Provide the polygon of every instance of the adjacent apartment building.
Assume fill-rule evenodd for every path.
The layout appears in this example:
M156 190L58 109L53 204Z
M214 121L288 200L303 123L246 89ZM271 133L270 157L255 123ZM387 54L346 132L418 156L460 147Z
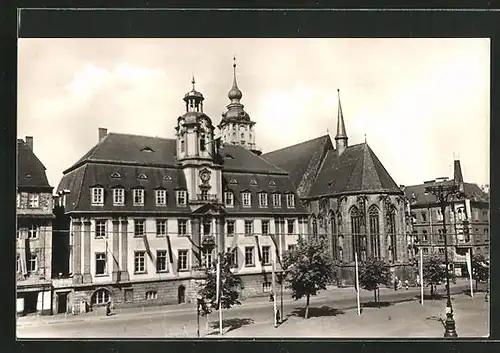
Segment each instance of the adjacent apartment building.
M25 140L17 139L17 224L16 257L16 269L17 313L23 315L32 313L51 314L52 302L51 296L52 226L54 217L52 203L52 188L48 182L44 166L33 151L33 137L26 137Z
M481 254L489 260L489 194L473 183L464 182L460 160L454 160L454 180L463 192L462 197L453 199L446 207L444 216L434 196L425 192L426 184L442 180L445 181L449 178L443 178L418 185L403 187L408 203L410 216L409 221L411 235L409 239L412 257L416 256L419 248L425 256L435 253L444 255L445 250L444 246L443 217L446 217L447 232L449 248L448 253L455 269L455 274L459 276L465 273L466 265L465 253L472 250L472 254Z
M307 212L297 195L289 174L262 158L255 142L254 125L240 101L242 94L238 87L235 74L233 85L228 95L230 101L220 123L221 138L216 138L214 125L203 109L204 96L193 87L184 97L185 111L177 120L177 125L171 128L175 134L174 139L114 133L100 127L98 141L85 155L66 170L58 187L58 236L68 241L60 241L61 255L68 257L55 261L67 275L57 279L55 303L58 312L73 310L79 312L98 307L110 301L116 306L174 304L194 301L206 267L211 266L217 250L231 251L235 273L244 280L239 292L241 297L263 294L271 290L271 264L274 251L279 255L295 246L299 237L307 234Z

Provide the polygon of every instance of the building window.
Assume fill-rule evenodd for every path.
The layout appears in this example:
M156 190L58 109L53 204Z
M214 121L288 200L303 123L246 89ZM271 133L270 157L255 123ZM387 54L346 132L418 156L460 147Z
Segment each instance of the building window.
M187 234L187 220L179 220L177 221L178 225L178 236L186 236Z
M444 248L439 248L438 250L439 254L444 254Z
M110 296L108 291L104 289L98 289L94 294L92 298L92 304L105 304L109 302L110 300Z
M288 245L288 251L290 252L294 252L296 248L296 245L295 244L292 244Z
M29 194L28 195L28 207L31 208L38 208L39 206L39 196L40 195L31 193Z
M242 195L242 201L243 207L251 207L251 196L250 192L243 192Z
M290 208L294 208L295 206L295 200L294 196L296 196L293 194L288 194L286 195L287 203L287 207Z
M422 251L423 249L423 254L426 255L428 255L429 251L428 248L423 248Z
M212 252L212 250L204 250L203 253L203 266L206 268L211 268L213 263Z
M146 273L146 272L145 251L136 251L134 255L134 273Z
M422 241L427 242L428 240L427 230L423 230L422 233Z
M288 235L292 235L295 234L295 220L291 219L287 219L287 231Z
M312 221L312 226L313 236L316 238L318 234L318 229L316 217L313 214Z
M35 224L31 224L28 229L28 239L36 239L38 236L38 226Z
M32 253L31 253L29 258L28 265L28 272L31 273L36 272L38 267L37 264L37 255Z
M388 217L389 224L388 231L390 239L391 249L392 261L397 261L397 254L396 233L396 212L395 208L392 204L389 210Z
M167 220L162 219L158 219L157 221L156 219L156 236L159 237L165 237L167 234Z
M272 283L270 282L263 282L262 285L263 291L264 293L271 292L272 288Z
M444 241L444 238L443 229L438 229L438 241Z
M273 201L273 207L281 207L281 194L280 194L277 193L272 195Z
M167 251L165 250L157 250L156 264L156 268L157 272L166 272L168 271L167 262Z
M261 221L262 227L262 235L268 235L269 233L269 221L267 220L263 220Z
M21 272L21 260L20 255L18 252L16 255L16 271L17 273Z
M184 190L179 190L176 192L177 198L177 205L180 206L186 206L187 202L187 192Z
M441 221L443 220L443 216L441 210L439 209L437 209L437 221Z
M96 220L95 225L95 238L105 238L106 236L106 221L104 220Z
M423 211L421 214L422 222L425 223L427 222L427 216L426 211Z
M157 291L147 291L146 294L146 300L156 300L157 298Z
M268 265L271 263L270 258L270 246L263 246L262 249L262 257L263 263L264 265Z
M233 236L235 233L235 221L227 221L227 235L229 236Z
M237 253L237 248L235 248L231 250L231 248L227 248L227 252L230 254L229 261L230 267L235 268L239 267L238 266L238 260L237 256L238 252Z
M185 142L183 138L181 141L180 139L180 147L181 153L184 153L185 151Z
M489 242L489 232L488 228L484 228L484 242L487 243Z
M104 189L100 187L96 187L91 189L91 204L94 206L102 206L104 203Z
M134 237L140 237L144 236L145 232L145 221L143 220L134 220Z
M156 190L156 205L159 206L166 206L167 203L166 190Z
M233 207L234 205L234 196L233 192L229 191L226 191L225 194L225 205L229 207Z
M203 189L202 191L201 189L201 200L206 201L208 200L208 191L207 189Z
M144 204L144 190L142 189L134 189L133 192L133 205L136 206L143 206Z
M336 218L334 214L330 213L329 217L330 221L331 238L332 246L332 254L334 259L336 259L338 254L337 249L337 235ZM300 232L301 224L301 219L299 219L299 234Z
M17 193L16 204L17 208L20 208L21 204L21 198L19 193Z
M178 250L178 270L182 271L184 270L188 270L188 250Z
M351 233L353 248L353 257L354 259L356 252L359 256L361 254L362 246L361 241L360 226L361 218L358 210L357 207L353 207L350 212L351 224Z
M124 189L118 188L117 189L113 189L113 205L116 206L124 206Z
M124 298L125 302L130 303L128 302L133 302L133 289L131 288L125 288L124 291Z
M259 193L259 207L267 207L268 205L268 195L265 193Z
M251 236L253 233L253 221L249 220L245 220L244 223L244 227L245 235L247 236Z
M95 256L95 264L96 268L95 273L97 275L105 275L106 273L106 254L104 253L96 253Z
M253 246L251 247L245 247L245 266L254 266L254 248Z
M379 211L377 207L373 206L369 210L370 242L371 250L374 257L378 258L380 255L379 232Z

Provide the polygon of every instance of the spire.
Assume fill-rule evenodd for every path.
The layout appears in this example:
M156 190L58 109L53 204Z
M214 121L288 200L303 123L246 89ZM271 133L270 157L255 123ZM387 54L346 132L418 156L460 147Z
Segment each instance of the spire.
M192 82L191 80L192 86L192 90L195 91L195 78L193 73L192 78Z
M337 130L337 134L335 138L336 144L336 149L339 156L340 156L347 147L348 145L348 137L347 137L345 125L342 110L340 98L340 91L341 90L337 89L338 95L338 107Z
M236 59L237 58L233 57L233 84L231 89L228 94L228 96L231 101L231 103L239 103L239 101L242 97L242 93L239 89L237 84L236 75Z

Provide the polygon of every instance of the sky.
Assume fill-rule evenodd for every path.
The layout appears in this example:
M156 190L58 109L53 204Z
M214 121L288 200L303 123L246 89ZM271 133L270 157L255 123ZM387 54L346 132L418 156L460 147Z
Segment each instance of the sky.
M196 81L196 89L204 94L204 111L216 126L229 100L227 95L232 83L234 55L237 63L236 71L239 89L243 92L242 104L255 122L256 143L265 153L327 134L335 138L339 88L349 145L367 142L398 185L412 185L443 176L453 177L453 160L459 157L465 181L489 185L490 59L490 39L235 39L73 39L18 39L18 100L17 137L34 136L34 152L46 167L50 184L56 188L65 170L97 143L99 126L112 132L175 138L176 119L186 111L182 97L191 89L192 74Z

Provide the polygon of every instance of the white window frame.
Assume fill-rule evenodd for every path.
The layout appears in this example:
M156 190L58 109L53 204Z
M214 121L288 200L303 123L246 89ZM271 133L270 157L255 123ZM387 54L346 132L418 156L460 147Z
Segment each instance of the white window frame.
M144 189L133 189L133 205L136 206L144 206Z
M16 255L16 273L20 273L21 271L21 256L18 252Z
M95 187L91 188L91 205L94 206L103 206L104 204L104 188L100 187Z
M147 273L147 269L146 264L147 266L146 257L146 251L142 250L138 251L134 251L134 274L143 274Z
M287 208L295 208L295 195L291 193L290 193L286 195L287 201Z
M27 238L30 239L38 239L39 235L39 228L37 224L33 223L29 225L28 230Z
M177 190L176 193L176 200L177 206L186 206L187 204L187 191L183 190Z
M187 236L188 226L188 221L185 219L178 219L177 222L177 226L178 236L182 236L183 237ZM186 225L183 227L181 227L181 225L182 223ZM181 229L183 230L181 233Z
M95 254L95 275L98 276L104 276L108 274L107 258L106 253L102 252L98 252L96 253ZM97 272L98 267L97 265L98 261L104 261L104 266L102 274Z
M166 190L162 189L157 189L156 191L155 189L155 194L156 206L164 207L167 206L167 199Z
M108 302L110 300L110 296L108 291L104 289L99 289L95 294L95 304L99 305L100 304L104 304ZM101 294L102 292L102 296Z
M247 236L252 236L254 232L254 224L253 220L244 220L244 235ZM250 224L250 232L247 232L247 224Z
M234 195L232 191L226 191L225 194L225 206L230 207L234 207Z
M268 207L268 194L266 193L259 193L259 207L263 208Z
M168 233L168 223L167 219L156 219L156 237L166 237L166 236Z
M146 229L146 223L144 219L134 219L134 237L142 237L145 235ZM139 234L137 231L137 227L142 224L142 232Z
M262 261L263 265L270 265L271 263L271 247L267 245L263 246L262 247ZM266 251L263 250L267 250L267 260L267 262L265 257Z
M226 223L226 232L227 236L234 236L236 232L236 221L234 220L227 220ZM233 228L231 234L229 231L229 226L230 222L233 226Z
M39 194L35 193L29 193L28 196L28 208L39 208Z
M286 220L287 234L290 235L296 234L296 230L295 221L294 219L288 219ZM290 224L292 227L292 232L290 232Z
M212 268L213 264L213 259L212 250L208 250L206 249L204 250L203 251L202 257L203 261L203 267L208 268Z
M268 220L261 220L261 234L264 235L268 235L269 233L269 229L270 221ZM266 231L264 231L266 227L264 225L268 226L267 227Z
M95 239L102 239L107 238L107 224L106 220L98 219L95 222ZM103 227L105 229L102 229L102 225Z
M116 206L124 206L125 202L125 190L122 188L117 188L113 189L113 205Z
M251 267L255 266L255 247L253 246L247 246L245 247L244 258L244 263L245 267ZM247 250L248 250L251 249L251 263L248 263L247 260Z
M247 208L251 207L251 193L249 192L242 192L242 206Z
M37 272L38 268L38 257L36 253L31 253L29 258L28 261L27 267L28 267L27 271L28 273L32 273ZM31 267L33 267L32 264L34 264L34 268Z
M267 293L271 292L272 288L272 283L270 282L264 282L262 283L263 293Z
M157 273L167 273L168 271L168 251L166 250L157 250L156 257L156 269ZM159 259L162 259L162 262L164 259L164 263L160 262ZM164 266L159 266L159 265L163 265Z
M147 292L146 290L145 299L148 300L154 300L158 299L158 294L156 290L148 290Z
M178 252L178 271L185 271L189 270L189 250L185 249L179 249ZM181 266L182 262L181 261L181 252L183 256L182 257L185 261L185 266Z
M281 194L277 193L274 193L273 196L273 207L281 207Z

